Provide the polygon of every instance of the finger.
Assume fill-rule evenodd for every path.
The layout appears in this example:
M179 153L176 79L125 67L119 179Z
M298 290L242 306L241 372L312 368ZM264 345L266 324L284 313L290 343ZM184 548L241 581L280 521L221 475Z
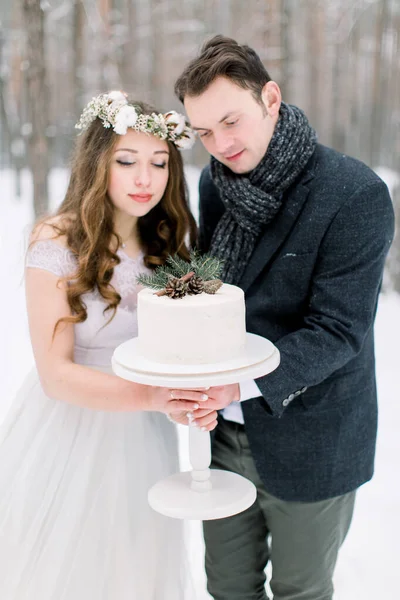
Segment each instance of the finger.
M201 427L201 431L205 432L207 431L209 432L216 428L216 427L218 423L217 419L215 419L208 424Z
M209 432L213 430L217 427L218 423L218 420L216 419L206 427Z
M201 404L199 409L193 411L192 416L192 418L198 420L196 419L201 418L212 413L216 413L217 412L213 409L203 409L203 404Z
M193 424L197 427L201 429L205 428L212 423L217 419L217 413L216 411L212 411L206 415L198 418L197 417L193 420Z
M208 400L209 396L204 391L186 390L178 390L171 389L169 392L171 399L188 400L198 402L204 402Z
M192 414L194 414L191 412L176 412L172 413L169 413L169 419L176 423L186 426L190 426L193 420Z
M190 411L186 413L187 423L190 427L191 426L193 425L194 415L193 417L194 411Z
M216 410L220 410L220 409L225 407L225 403L223 403L219 398L219 400L212 398L210 398L206 401L202 401L200 407L201 405L201 409L207 410L209 411Z
M182 412L182 411L186 412L190 412L199 408L199 404L192 401L178 400L170 400L168 403L168 413Z
M184 389L188 392L206 392L211 388L209 387L205 388L186 388ZM185 390L179 390L181 392Z
M188 425L187 424L186 419L187 418L178 413L168 413L168 417L170 421L176 424Z

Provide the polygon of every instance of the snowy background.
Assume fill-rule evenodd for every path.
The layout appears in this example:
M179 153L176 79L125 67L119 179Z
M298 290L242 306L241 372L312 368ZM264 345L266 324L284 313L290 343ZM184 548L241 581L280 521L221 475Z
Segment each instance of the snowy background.
M400 297L391 291L381 296L376 323L376 346L378 385L380 412L375 476L371 482L361 488L358 494L354 519L350 532L341 552L335 576L336 600L397 600L400 596L397 580L397 571L400 555L400 489L399 478L400 446L399 436L400 426L400 394L397 376L400 365L398 342L400 338ZM0 397L0 420L12 401L14 395L33 362L27 326L23 281L23 260L28 232L33 219L31 181L28 173L23 173L21 200L16 197L13 171L2 170L0 174L2 197L0 208L0 268L1 274L0 319L0 352L1 376L3 393ZM190 524L191 534L191 560L197 591L197 600L211 599L205 588L205 577L203 569L203 546L200 523L194 521ZM50 195L52 209L56 207L62 199L67 180L67 172L60 170L52 170L50 178ZM197 216L197 184L199 169L189 166L186 171L190 189L193 211ZM187 449L187 430L180 428L182 468L188 468ZM393 185L394 179L389 173L380 173L385 175L389 185Z

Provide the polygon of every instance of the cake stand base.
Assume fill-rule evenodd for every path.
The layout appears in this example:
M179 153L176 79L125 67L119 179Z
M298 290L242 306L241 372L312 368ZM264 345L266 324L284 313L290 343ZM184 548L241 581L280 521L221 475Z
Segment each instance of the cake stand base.
M156 511L166 516L180 519L209 520L224 518L240 513L250 507L255 501L257 493L254 484L240 475L227 471L211 469L210 481L212 488L205 491L192 490L192 477L191 472L178 473L168 477L155 484L148 493L148 500L151 507Z
M155 484L148 492L148 500L151 507L156 511L166 516L181 519L208 520L228 517L241 512L250 507L256 500L256 489L252 482L237 474L226 471L210 469L211 457L210 434L190 426L189 431L189 457L193 470L172 475ZM125 342L116 348L112 360L112 368L119 377L145 385L166 387L170 389L196 389L205 387L226 385L264 376L278 367L280 360L279 350L268 340L255 334L246 333L246 345L241 355L231 360L211 364L187 365L162 364L150 361L141 355L138 337Z

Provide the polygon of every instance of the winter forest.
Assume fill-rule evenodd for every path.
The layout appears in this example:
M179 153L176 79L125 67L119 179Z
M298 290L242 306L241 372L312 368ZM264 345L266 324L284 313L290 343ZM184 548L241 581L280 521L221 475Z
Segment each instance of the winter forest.
M26 249L26 231L38 216L56 208L66 189L70 151L76 135L74 127L86 102L99 92L121 89L161 110L184 110L172 91L175 80L206 39L220 32L257 49L272 79L279 84L285 101L303 108L322 143L364 161L382 177L389 186L397 218L400 214L400 0L0 0L0 178L2 194L0 205L0 268L3 274L0 304L0 370L5 396L0 399L0 418L33 361L25 313L23 283L23 256ZM400 529L398 510L400 499L397 458L400 450L397 430L400 423L400 411L392 390L398 389L397 336L400 331L400 242L397 234L388 257L376 327L379 400L381 412L376 477L360 494L358 511L338 564L335 600L382 599L393 600L399 596L396 576ZM193 212L197 218L197 184L200 171L209 158L199 142L184 156ZM211 599L205 590L200 529L198 524L193 525L193 562L199 600ZM183 448L186 433L182 431Z
M318 133L320 141L362 160L372 167L390 170L391 181L396 186L400 169L400 0L331 0L276 0L243 2L239 0L52 0L2 0L0 8L0 168L10 168L15 174L15 191L17 198L21 192L20 174L25 167L32 173L34 210L36 215L43 213L49 206L48 174L53 167L67 167L76 121L85 102L100 91L122 89L162 110L181 108L173 93L173 84L188 59L194 55L204 39L220 32L253 45L263 60L271 77L280 85L285 101L297 105L305 111ZM207 158L199 143L186 158L188 164L204 165ZM391 263L394 287L400 288L395 265ZM392 192L396 203L400 202L398 189Z

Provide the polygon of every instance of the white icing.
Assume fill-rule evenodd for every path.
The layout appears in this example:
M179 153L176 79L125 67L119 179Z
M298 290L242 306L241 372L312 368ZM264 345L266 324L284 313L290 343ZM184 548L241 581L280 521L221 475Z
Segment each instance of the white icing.
M215 295L204 293L179 299L172 299L167 296L157 296L152 289L144 289L138 293L138 333L140 350L144 357L155 362L174 364L204 364L229 360L236 357L243 351L246 339L244 294L240 288L224 283Z

